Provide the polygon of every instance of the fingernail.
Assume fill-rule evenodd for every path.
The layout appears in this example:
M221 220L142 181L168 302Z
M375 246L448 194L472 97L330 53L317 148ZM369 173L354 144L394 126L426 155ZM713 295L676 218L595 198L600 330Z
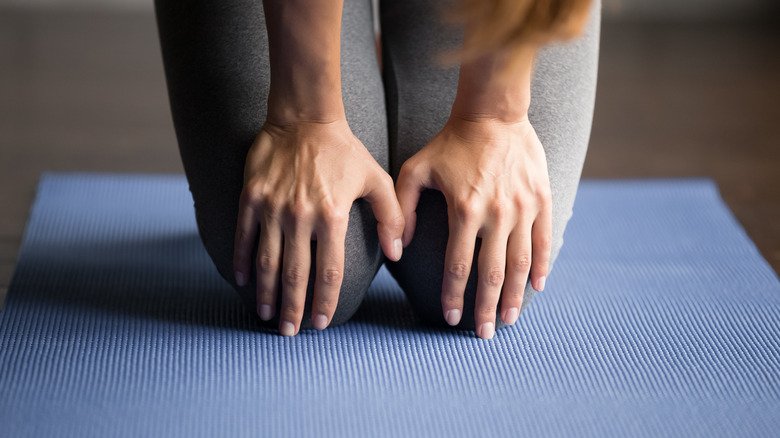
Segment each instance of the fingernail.
M445 315L445 319L449 325L454 326L455 326L460 322L461 316L461 311L458 309L450 309L452 310L447 311Z
M538 282L538 286L537 291L541 292L544 289L546 281L546 276L543 276L539 278Z
M240 286L245 286L246 284L246 277L242 272L236 271L235 274L236 283Z
M293 323L286 321L285 321L281 323L279 331L281 335L286 336L294 336L295 334L295 328Z
M270 305L266 304L262 304L260 307L260 310L259 314L261 319L265 321L267 321L271 319L273 315L272 309Z
M397 261L401 259L403 248L403 244L401 239L395 239L393 242L393 249L395 261Z
M514 324L517 320L519 315L519 310L517 307L513 307L505 311L505 312L502 318L505 323L510 325Z
M495 330L494 329L494 324L491 322L486 322L481 325L479 331L478 336L484 339L492 339L494 335Z
M313 326L318 330L324 330L327 326L328 322L328 318L323 314L320 314L316 315L313 321Z

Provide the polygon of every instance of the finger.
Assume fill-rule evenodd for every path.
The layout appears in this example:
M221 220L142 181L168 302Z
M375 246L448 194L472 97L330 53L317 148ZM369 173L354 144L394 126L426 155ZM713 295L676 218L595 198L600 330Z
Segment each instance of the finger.
M397 198L405 220L405 224L402 241L405 248L412 240L416 226L416 210L422 189L429 186L429 176L426 169L414 165L407 161L401 168L395 188Z
M456 206L448 207L448 222L449 234L445 256L445 266L443 275L442 292L441 300L444 317L449 325L454 326L460 322L463 310L464 293L471 270L478 228L476 222L471 217L463 217L458 211Z
M235 280L238 286L246 286L250 273L250 264L253 247L257 233L257 220L253 206L249 197L248 191L244 189L241 194L237 219L237 224L234 242L234 249L233 260Z
M267 321L273 318L276 307L276 301L279 290L279 273L282 251L282 242L283 238L281 225L277 218L264 214L261 224L256 263L257 279L257 311L261 319Z
M284 231L284 242L282 276L282 300L279 329L280 333L285 336L293 336L298 333L304 310L311 259L311 228L306 222L298 222L289 224Z
M370 180L366 190L361 196L370 202L374 215L378 222L377 227L380 244L385 255L395 262L401 258L403 245L402 240L405 222L404 216L395 194L392 178L380 168L378 175Z
M475 319L477 336L486 339L491 339L495 332L496 312L505 276L505 270L508 234L497 228L488 231L482 241L478 258L478 278L477 293L475 305Z
M508 238L507 251L506 277L501 294L501 310L502 320L509 325L514 324L518 319L531 264L531 234L532 218L525 219L521 219Z
M534 222L532 229L532 257L531 276L532 284L537 291L542 291L545 286L546 280L549 270L549 264L551 255L552 233L552 222L551 203L547 197L548 200L542 202L541 209Z
M312 309L312 325L319 330L324 330L329 324L335 312L337 305L343 278L345 254L345 243L347 228L347 217L342 218L324 220L322 225L317 230L317 245L316 264L317 274L315 282Z

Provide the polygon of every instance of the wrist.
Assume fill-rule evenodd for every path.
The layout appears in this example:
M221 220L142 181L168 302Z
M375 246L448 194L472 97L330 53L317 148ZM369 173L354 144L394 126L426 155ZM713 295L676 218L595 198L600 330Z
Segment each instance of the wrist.
M311 59L314 57L293 57L285 60L286 62L272 65L270 88L267 104L268 118L278 124L287 124L301 121L306 122L318 122L323 123L345 118L345 112L342 97L340 67L337 61L324 56L320 59ZM305 59L305 62L299 62L298 59Z
M526 120L531 99L531 80L533 65L533 51L529 51L510 54L506 52L489 54L467 62L461 65L456 97L452 107L451 116L470 120L489 119L507 123Z
M507 142L500 140L510 133L525 129L530 123L527 117L521 119L509 121L485 117L476 118L468 116L464 117L455 114L451 114L444 126L443 131L458 138L461 141L481 147L489 144L509 146Z
M275 124L284 125L299 122L308 122L327 123L346 118L340 87L335 85L316 87L309 86L297 87L287 83L285 87L271 87L267 104L267 120Z

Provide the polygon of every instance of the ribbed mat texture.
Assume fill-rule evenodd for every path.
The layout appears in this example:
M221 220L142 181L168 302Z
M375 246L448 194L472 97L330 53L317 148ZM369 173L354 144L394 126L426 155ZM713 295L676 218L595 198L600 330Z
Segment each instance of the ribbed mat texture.
M712 180L695 178L660 180L582 180L563 246L544 292L538 295L516 325L499 330L492 341L479 340L472 332L425 328L417 323L399 287L382 267L359 313L346 325L288 338L258 328L254 318L219 276L198 239L187 181L180 175L48 173L42 177L4 311L0 315L0 436L450 436L778 436L780 432L780 281L722 201Z

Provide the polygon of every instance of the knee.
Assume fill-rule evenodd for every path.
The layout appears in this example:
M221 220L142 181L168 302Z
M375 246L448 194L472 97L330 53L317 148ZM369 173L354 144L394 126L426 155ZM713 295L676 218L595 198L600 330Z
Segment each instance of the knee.
M428 256L426 257L410 257L404 262L389 263L388 268L404 291L416 315L423 324L440 327L450 327L444 317L441 295L444 268L443 257L436 264L437 257ZM456 327L460 329L475 330L476 326L475 316L478 280L476 263L473 263L464 292L461 321ZM520 312L521 316L537 292L532 287L530 281L526 281ZM506 326L501 317L501 305L499 297L496 313L495 325L497 329ZM409 252L405 252L404 257L408 257Z
M345 266L337 306L330 325L333 326L345 323L356 313L382 261L381 250L376 232L375 221L369 205L364 200L357 200L351 208L345 244ZM234 289L251 312L256 313L257 304L256 295L257 286L256 277L256 268L253 264L250 278L245 286L239 286L235 280L233 264L233 251L236 226L234 215L223 213L231 211L228 207L220 211L210 203L208 208L196 208L196 220L200 237L205 249L221 277ZM317 267L316 261L317 241L311 241L311 261L304 312L300 328L311 328L311 313ZM275 328L279 321L276 317L263 325ZM276 299L277 309L274 315L279 315L280 299ZM256 247L253 253L253 260L256 259Z
M245 305L252 310L256 308L255 280L253 275L251 283L240 287L236 282L233 264L234 237L236 228L235 220L231 220L233 210L237 215L237 205L234 210L224 203L220 206L209 203L199 203L196 196L195 209L195 214L198 232L204 248L211 260L218 273L238 294Z
M426 189L421 195L417 210L417 227L413 240L404 250L404 254L400 262L388 262L387 267L402 288L418 318L424 323L435 326L449 327L444 318L441 297L443 280L445 269L444 263L448 237L446 201L440 192ZM461 321L457 328L475 330L475 309L478 280L478 256L482 241L477 239L464 295ZM526 281L520 312L522 314L530 303L537 292L531 286L530 281ZM562 239L554 237L550 265L551 269L562 244ZM500 316L501 305L499 300L496 315L496 329L505 326Z

